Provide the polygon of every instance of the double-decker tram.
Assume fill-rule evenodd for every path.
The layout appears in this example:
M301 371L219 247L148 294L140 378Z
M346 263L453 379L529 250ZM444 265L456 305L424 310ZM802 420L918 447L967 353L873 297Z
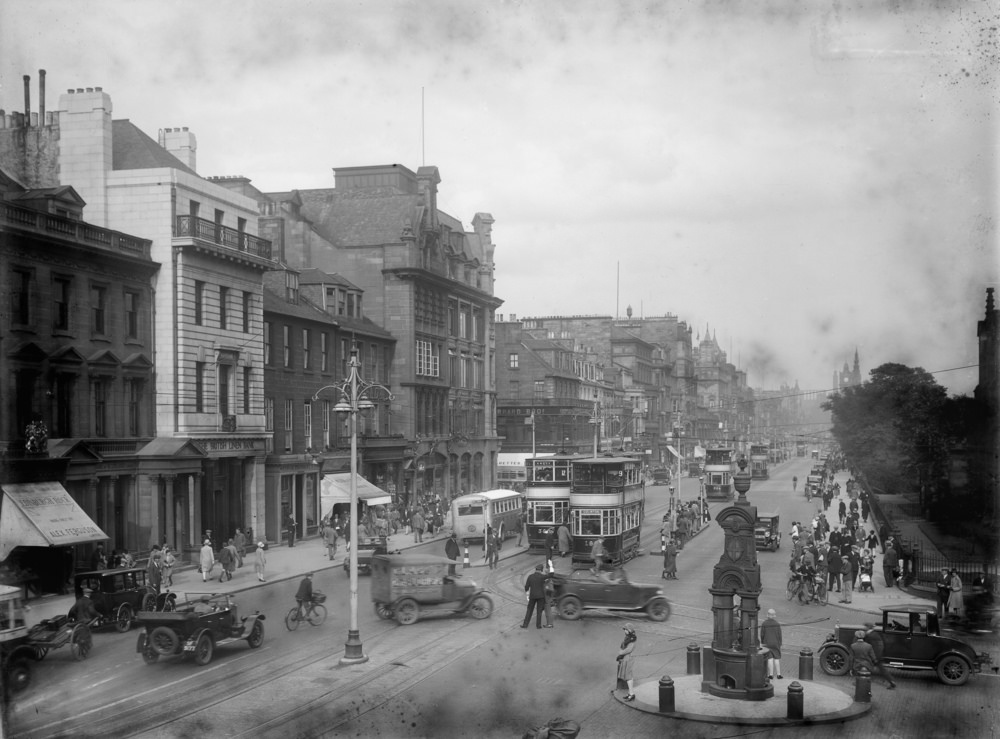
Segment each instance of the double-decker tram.
M733 473L733 450L729 448L706 449L704 472L705 480L705 496L707 500L728 501L732 499L733 487L732 477Z
M606 553L614 563L620 565L637 555L640 542L640 530L644 515L644 483L642 477L642 464L641 460L624 457L590 457L572 461L570 500L570 528L573 538L572 562L592 564L591 549L594 539L603 538Z
M516 520L523 507L524 494L514 490L498 489L463 495L452 500L452 521L457 540L461 543L476 540L483 541L488 526L501 533L503 539L517 534Z
M581 457L576 454L557 454L525 459L525 496L527 508L525 519L529 548L543 549L547 529L570 524L569 510L572 473L572 461Z
M768 465L770 460L768 445L752 444L750 450L750 470L752 479L769 479Z

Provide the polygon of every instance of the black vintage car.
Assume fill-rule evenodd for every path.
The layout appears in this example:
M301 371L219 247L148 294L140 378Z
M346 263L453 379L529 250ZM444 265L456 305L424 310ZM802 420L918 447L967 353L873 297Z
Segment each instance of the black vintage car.
M161 657L192 654L196 665L205 666L211 661L216 647L245 640L251 649L261 647L264 637L264 615L257 612L240 618L236 604L228 594L189 594L189 600L180 604L171 612L141 612L138 618L145 630L138 637L136 651L141 654L145 663L152 665Z
M670 605L660 585L629 582L625 569L618 568L595 575L588 570L574 570L570 576L554 575L552 579L554 587L554 600L560 616L568 620L575 620L580 618L584 609L599 609L644 612L654 621L664 621L670 616Z
M884 644L883 662L888 667L904 670L935 671L941 681L950 685L961 685L967 682L972 673L981 671L982 665L991 663L990 655L976 652L962 640L940 635L937 613L933 605L919 604L905 604L881 607L883 623L875 628L882 633ZM829 675L845 675L851 668L850 644L855 640L855 632L863 628L859 625L839 625L834 633L829 635L819 650L820 666Z
M168 611L173 609L177 595L168 591L159 593L147 583L145 568L128 568L85 572L76 574L74 581L74 591L77 598L82 596L84 588L92 590L91 599L100 617L96 627L113 624L119 632L124 633L130 629L138 611Z
M389 554L388 549L388 541L387 537L366 537L360 539L357 552L358 574L371 574L373 558L377 555L382 555ZM349 574L350 568L350 556L344 558L343 569L345 573Z
M755 546L758 551L764 549L775 551L780 547L781 534L780 529L780 516L776 513L758 513L756 518L755 527Z

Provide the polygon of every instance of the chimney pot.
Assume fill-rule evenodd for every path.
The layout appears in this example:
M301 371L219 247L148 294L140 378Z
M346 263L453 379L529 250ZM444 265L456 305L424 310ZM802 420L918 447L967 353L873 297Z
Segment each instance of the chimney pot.
M77 88L76 91L78 93L83 93L84 91L84 89L82 88Z
M94 87L95 91L99 92L103 91L103 88L101 87Z
M89 88L86 88L86 92L92 92L95 90L91 87L87 87Z
M75 90L71 88L67 89L67 91L68 94L74 94L75 92Z

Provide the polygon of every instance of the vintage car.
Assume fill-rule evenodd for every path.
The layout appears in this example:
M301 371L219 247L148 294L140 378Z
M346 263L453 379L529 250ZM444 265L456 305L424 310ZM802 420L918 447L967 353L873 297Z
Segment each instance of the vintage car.
M158 594L146 581L146 570L142 568L128 568L77 573L74 579L74 590L76 598L82 597L84 587L92 591L91 598L100 617L95 627L113 624L119 632L124 633L130 629L139 611L167 611L172 610L176 601L176 594L166 591Z
M758 513L756 518L755 527L755 546L757 550L767 549L771 551L775 551L779 548L781 536L780 527L780 516L776 513Z
M168 612L141 612L137 618L145 630L139 636L136 649L146 664L154 664L161 657L192 654L196 664L203 666L210 662L217 647L245 640L252 650L263 644L265 616L257 611L247 616L239 617L237 606L230 595L190 593L187 601L176 605L176 610Z
M372 558L377 554L388 554L388 539L385 537L367 537L360 540L357 552L358 574L370 574L372 570ZM343 567L344 572L349 574L350 569L350 556L344 558Z
M456 563L444 557L418 554L392 555L381 554L373 556L371 594L377 615L384 619L393 619L404 626L415 623L422 613L468 613L478 619L488 618L493 612L493 602L485 590L480 588L470 579L459 575L449 574Z
M976 652L962 640L940 635L938 618L935 607L929 604L905 604L881 607L883 623L875 628L882 633L884 645L883 663L888 667L903 670L935 671L941 681L950 685L963 685L973 672L980 672L983 665L992 662L989 654ZM845 675L851 668L851 654L849 646L855 639L855 632L863 628L859 625L838 625L834 633L829 635L819 650L819 662L825 673L832 675Z
M28 687L31 681L32 663L43 658L52 650L67 646L71 657L77 661L85 660L92 649L92 635L87 624L74 622L63 616L47 619L29 628L25 619L25 608L21 601L21 588L0 584L0 682L4 690L4 698L8 700Z
M569 620L575 620L580 618L584 609L597 609L635 611L644 611L653 621L664 621L670 616L670 605L659 585L635 583L629 581L625 570L620 567L594 575L590 570L574 570L570 576L553 575L554 599L560 617Z
M653 485L667 485L670 483L671 475L670 470L666 467L657 467L652 470Z
M812 474L807 477L806 488L805 493L813 495L819 495L822 491L822 484L823 478L819 475Z

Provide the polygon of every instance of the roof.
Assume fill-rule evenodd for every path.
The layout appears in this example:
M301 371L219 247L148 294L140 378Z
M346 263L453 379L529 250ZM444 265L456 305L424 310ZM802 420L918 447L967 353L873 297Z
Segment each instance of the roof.
M317 268L308 268L300 271L299 278L299 285L323 284L341 286L356 290L360 290L360 288L338 273L329 273Z
M127 119L112 120L112 140L113 152L112 169L117 170L136 170L162 168L174 168L199 177L198 174Z
M296 317L301 319L319 322L332 326L338 325L339 321L332 316L315 305L300 293L297 302L293 303L288 301L279 293L264 285L263 290L263 310L267 312Z

